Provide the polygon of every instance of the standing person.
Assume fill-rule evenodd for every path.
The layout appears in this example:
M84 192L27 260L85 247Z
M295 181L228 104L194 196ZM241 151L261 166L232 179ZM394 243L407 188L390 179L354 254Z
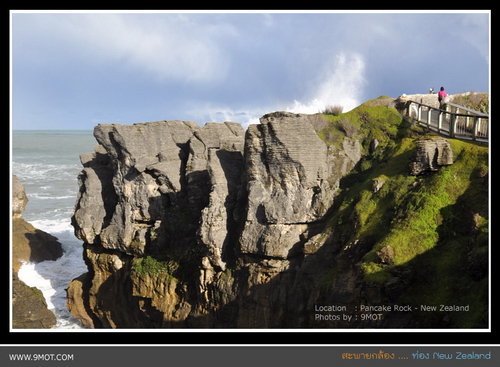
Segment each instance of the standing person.
M444 100L447 96L447 94L443 87L441 87L439 92L438 93L438 99L441 109L443 106L444 102L443 102Z

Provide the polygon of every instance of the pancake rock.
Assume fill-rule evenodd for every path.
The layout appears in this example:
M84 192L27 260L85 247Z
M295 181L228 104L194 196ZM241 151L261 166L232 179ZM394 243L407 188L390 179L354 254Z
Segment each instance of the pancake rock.
M89 271L71 283L68 290L68 309L88 327L149 327L276 327L286 325L307 325L308 318L302 314L317 295L317 284L329 268L321 265L329 258L321 251L329 236L321 236L325 217L334 203L341 177L351 170L362 156L358 140L346 138L340 148L326 145L318 136L306 115L276 112L262 117L261 124L251 125L247 131L235 122L198 124L188 121L162 121L129 125L97 125L94 130L97 145L94 152L81 155L83 169L79 177L80 190L72 220L76 235L84 241L84 255Z

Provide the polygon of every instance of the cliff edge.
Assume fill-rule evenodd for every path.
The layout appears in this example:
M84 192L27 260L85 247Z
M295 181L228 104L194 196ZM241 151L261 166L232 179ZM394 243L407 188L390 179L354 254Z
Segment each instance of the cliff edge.
M258 125L250 125L246 133L238 123L208 123L202 127L191 121L162 121L129 125L97 125L94 130L97 145L94 152L81 155L83 169L79 177L80 190L72 219L76 234L84 243L84 257L89 271L71 283L68 290L68 310L90 328L232 328L375 327L398 328L419 325L418 316L411 312L388 313L377 320L351 316L363 305L379 305L404 298L418 284L419 262L412 257L404 258L407 249L387 240L409 214L415 192L448 171L444 167L453 167L454 147L446 139L434 140L422 145L422 153L415 154L417 138L395 109L387 105L363 106L343 116L334 117L276 112L263 116ZM337 313L329 314L322 305L336 305ZM420 249L410 255L417 257L426 251ZM419 168L410 176L410 166ZM476 281L485 281L483 271ZM392 189L397 195L387 195Z
M333 203L342 176L354 167L360 157L360 147L357 141L346 142L353 154L329 146L321 140L306 115L279 112L262 117L260 125L252 125L246 133L238 123L208 123L203 127L187 121L167 121L129 125L98 125L93 132L99 144L93 154L82 154L83 170L79 177L80 191L73 219L76 235L84 241L85 257L90 271L70 285L68 307L89 326L116 327L147 327L192 326L202 322L203 326L260 327L278 327L272 319L268 322L256 319L242 310L249 307L240 297L247 292L262 300L269 296L276 297L275 288L266 286L273 278L282 276L291 267L301 267L306 251L309 255L317 245L314 239L321 230L325 216ZM253 304L251 314L259 313L262 307L277 310L279 305L265 305ZM239 312L229 311L232 307L241 308ZM255 293L265 292L267 297ZM83 296L74 297L75 292Z

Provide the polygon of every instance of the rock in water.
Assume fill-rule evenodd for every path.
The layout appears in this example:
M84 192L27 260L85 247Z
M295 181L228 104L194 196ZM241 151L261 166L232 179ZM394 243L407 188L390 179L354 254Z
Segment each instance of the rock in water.
M28 201L24 187L15 174L12 178L12 261L13 275L12 286L13 284L12 305L13 319L12 328L50 328L56 325L56 319L53 313L47 309L47 304L41 292L36 287L29 287L18 278L17 273L23 261L30 262L39 262L49 260L55 260L62 255L62 247L55 237L43 231L37 229L23 219L22 214Z
M12 175L12 218L17 219L22 217L22 213L25 209L28 199L26 195L24 187L16 175Z
M42 292L35 287L30 287L28 286L18 278L17 273L13 273L12 286L12 328L17 329L48 329L54 327L56 324L56 316L47 308L47 304Z
M23 261L32 262L39 262L49 260L55 260L62 255L62 248L56 237L49 234L34 227L22 218L22 214L28 201L28 199L25 193L24 187L16 175L13 175L12 188L12 253L13 269L17 272Z

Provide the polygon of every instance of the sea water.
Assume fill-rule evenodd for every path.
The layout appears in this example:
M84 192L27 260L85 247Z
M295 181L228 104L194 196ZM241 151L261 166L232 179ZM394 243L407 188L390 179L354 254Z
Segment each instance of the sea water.
M75 205L79 188L77 177L82 168L79 158L80 153L92 152L96 142L91 131L67 130L50 130L28 131L12 131L12 173L17 175L24 187L29 200L25 210L22 214L23 218L35 227L57 237L63 248L63 255L58 260L35 263L28 262L22 265L19 271L19 278L28 285L37 287L44 294L48 307L56 316L58 329L74 329L83 327L78 320L74 319L66 309L66 290L70 281L87 271L83 258L82 242L76 238L70 220Z

